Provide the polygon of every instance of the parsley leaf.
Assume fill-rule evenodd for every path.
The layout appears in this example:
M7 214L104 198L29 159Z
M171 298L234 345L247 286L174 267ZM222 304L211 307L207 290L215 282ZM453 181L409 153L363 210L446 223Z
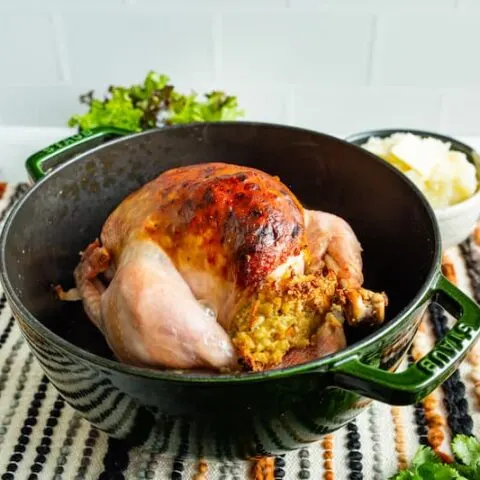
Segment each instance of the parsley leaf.
M429 447L421 446L417 451L413 459L413 467L417 467L425 463L441 463L441 458Z
M456 462L448 464L430 448L423 446L418 449L410 468L405 470L400 471L391 478L391 480L480 480L480 442L474 437L463 435L457 435L452 442L452 450L455 456Z
M457 472L455 469L447 465L435 463L426 463L418 467L419 478L423 480L452 480L456 479L461 480L468 480Z
M480 459L480 443L473 437L461 434L456 436L452 443L452 449L457 459L467 466L473 466L479 463Z

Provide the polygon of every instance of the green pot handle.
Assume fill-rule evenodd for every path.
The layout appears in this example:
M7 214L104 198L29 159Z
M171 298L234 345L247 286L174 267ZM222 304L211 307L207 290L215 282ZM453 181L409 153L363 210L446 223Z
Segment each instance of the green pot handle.
M425 356L417 362L411 365L404 371L397 373L393 373L364 363L357 357L338 364L333 367L334 383L338 386L376 400L393 405L409 405L417 402L424 398L451 376L478 339L480 332L480 307L467 295L447 280L443 275L439 275L432 293L439 304L458 320L443 339Z
M59 165L70 159L74 156L83 152L110 139L121 136L133 133L131 131L114 127L100 127L88 130L84 130L74 135L61 140L30 156L26 161L26 170L32 182L38 181Z

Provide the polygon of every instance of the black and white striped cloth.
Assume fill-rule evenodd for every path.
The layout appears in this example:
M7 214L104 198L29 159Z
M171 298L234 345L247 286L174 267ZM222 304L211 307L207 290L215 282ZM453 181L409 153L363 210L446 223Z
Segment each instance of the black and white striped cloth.
M0 290L0 476L1 480L18 479L175 479L192 479L198 471L199 459L189 457L181 426L172 425L170 429L154 430L143 446L130 449L123 441L111 439L91 426L69 407L43 374L14 321L4 295ZM332 436L328 443L322 441L311 446L275 459L274 478L305 479L326 479L379 480L386 479L411 458L420 444L428 444L430 425L423 405L397 408L374 402L362 415ZM456 433L473 433L480 437L480 391L476 392L476 383L480 385L480 372L476 374L476 366L465 361L459 371L435 393L438 399L438 412L443 420L444 439L442 449L447 453L449 438ZM477 247L470 241L448 252L456 268L459 286L479 299L480 289L480 256ZM225 462L206 460L208 479L241 479L250 477L252 462ZM449 320L435 306L429 312L433 320L416 341L417 348L429 348L446 330ZM9 186L0 202L0 223L4 220L6 210L27 188L23 185ZM172 444L176 455L165 455L167 446Z

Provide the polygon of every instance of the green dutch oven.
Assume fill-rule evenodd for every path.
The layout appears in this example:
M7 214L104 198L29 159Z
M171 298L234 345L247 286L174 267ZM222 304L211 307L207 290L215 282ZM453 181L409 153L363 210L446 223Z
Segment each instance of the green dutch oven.
M219 457L247 457L280 453L316 442L322 435L335 431L357 416L372 399L396 405L412 404L426 396L452 374L480 335L480 307L440 274L439 232L432 210L414 185L394 168L359 147L321 133L285 126L244 122L232 122L169 127L131 135L111 128L86 131L51 146L30 158L26 163L31 179L37 182L15 206L7 218L1 237L1 281L15 317L31 349L54 386L82 416L109 435L136 443L145 440L153 427L163 429L166 437L178 428L188 453ZM72 286L72 271L78 260L78 252L97 236L108 214L128 194L169 168L218 161L253 166L280 177L307 207L329 211L347 219L357 234L364 248L365 285L372 290L385 290L389 296L388 319L382 328L364 338L348 337L349 348L306 364L270 372L229 375L153 370L122 365L113 358L102 336L87 319L80 303L58 302L50 286L55 283ZM400 373L394 373L411 344L424 311L431 301L436 301L458 320L448 334L429 354Z

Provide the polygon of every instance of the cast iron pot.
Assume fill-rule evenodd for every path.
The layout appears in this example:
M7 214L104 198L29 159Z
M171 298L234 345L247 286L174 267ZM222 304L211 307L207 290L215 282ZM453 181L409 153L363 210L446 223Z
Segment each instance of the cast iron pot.
M439 231L432 210L410 181L377 157L356 146L327 135L291 127L256 123L235 122L171 127L112 139L126 132L110 129L84 132L56 144L28 159L27 166L32 180L39 180L14 207L6 222L1 239L1 278L10 306L31 349L47 375L66 401L91 423L114 437L140 442L155 428L162 434L164 451L179 447L170 437L178 433L183 443L183 452L220 457L239 457L276 454L304 446L338 429L358 415L372 399L393 404L412 404L431 392L452 374L480 334L480 308L440 274ZM354 228L364 248L365 284L369 288L389 293L388 321L381 329L363 339L350 337L351 346L336 354L305 364L283 370L235 376L185 373L137 368L118 363L111 355L102 336L85 317L80 303L59 302L51 290L51 284L72 285L72 271L79 258L78 253L98 234L108 214L128 194L169 168L213 161L250 165L280 177L307 207L328 211L344 217ZM458 319L453 329L427 356L401 373L394 373L410 345L426 307L431 300L437 301Z

